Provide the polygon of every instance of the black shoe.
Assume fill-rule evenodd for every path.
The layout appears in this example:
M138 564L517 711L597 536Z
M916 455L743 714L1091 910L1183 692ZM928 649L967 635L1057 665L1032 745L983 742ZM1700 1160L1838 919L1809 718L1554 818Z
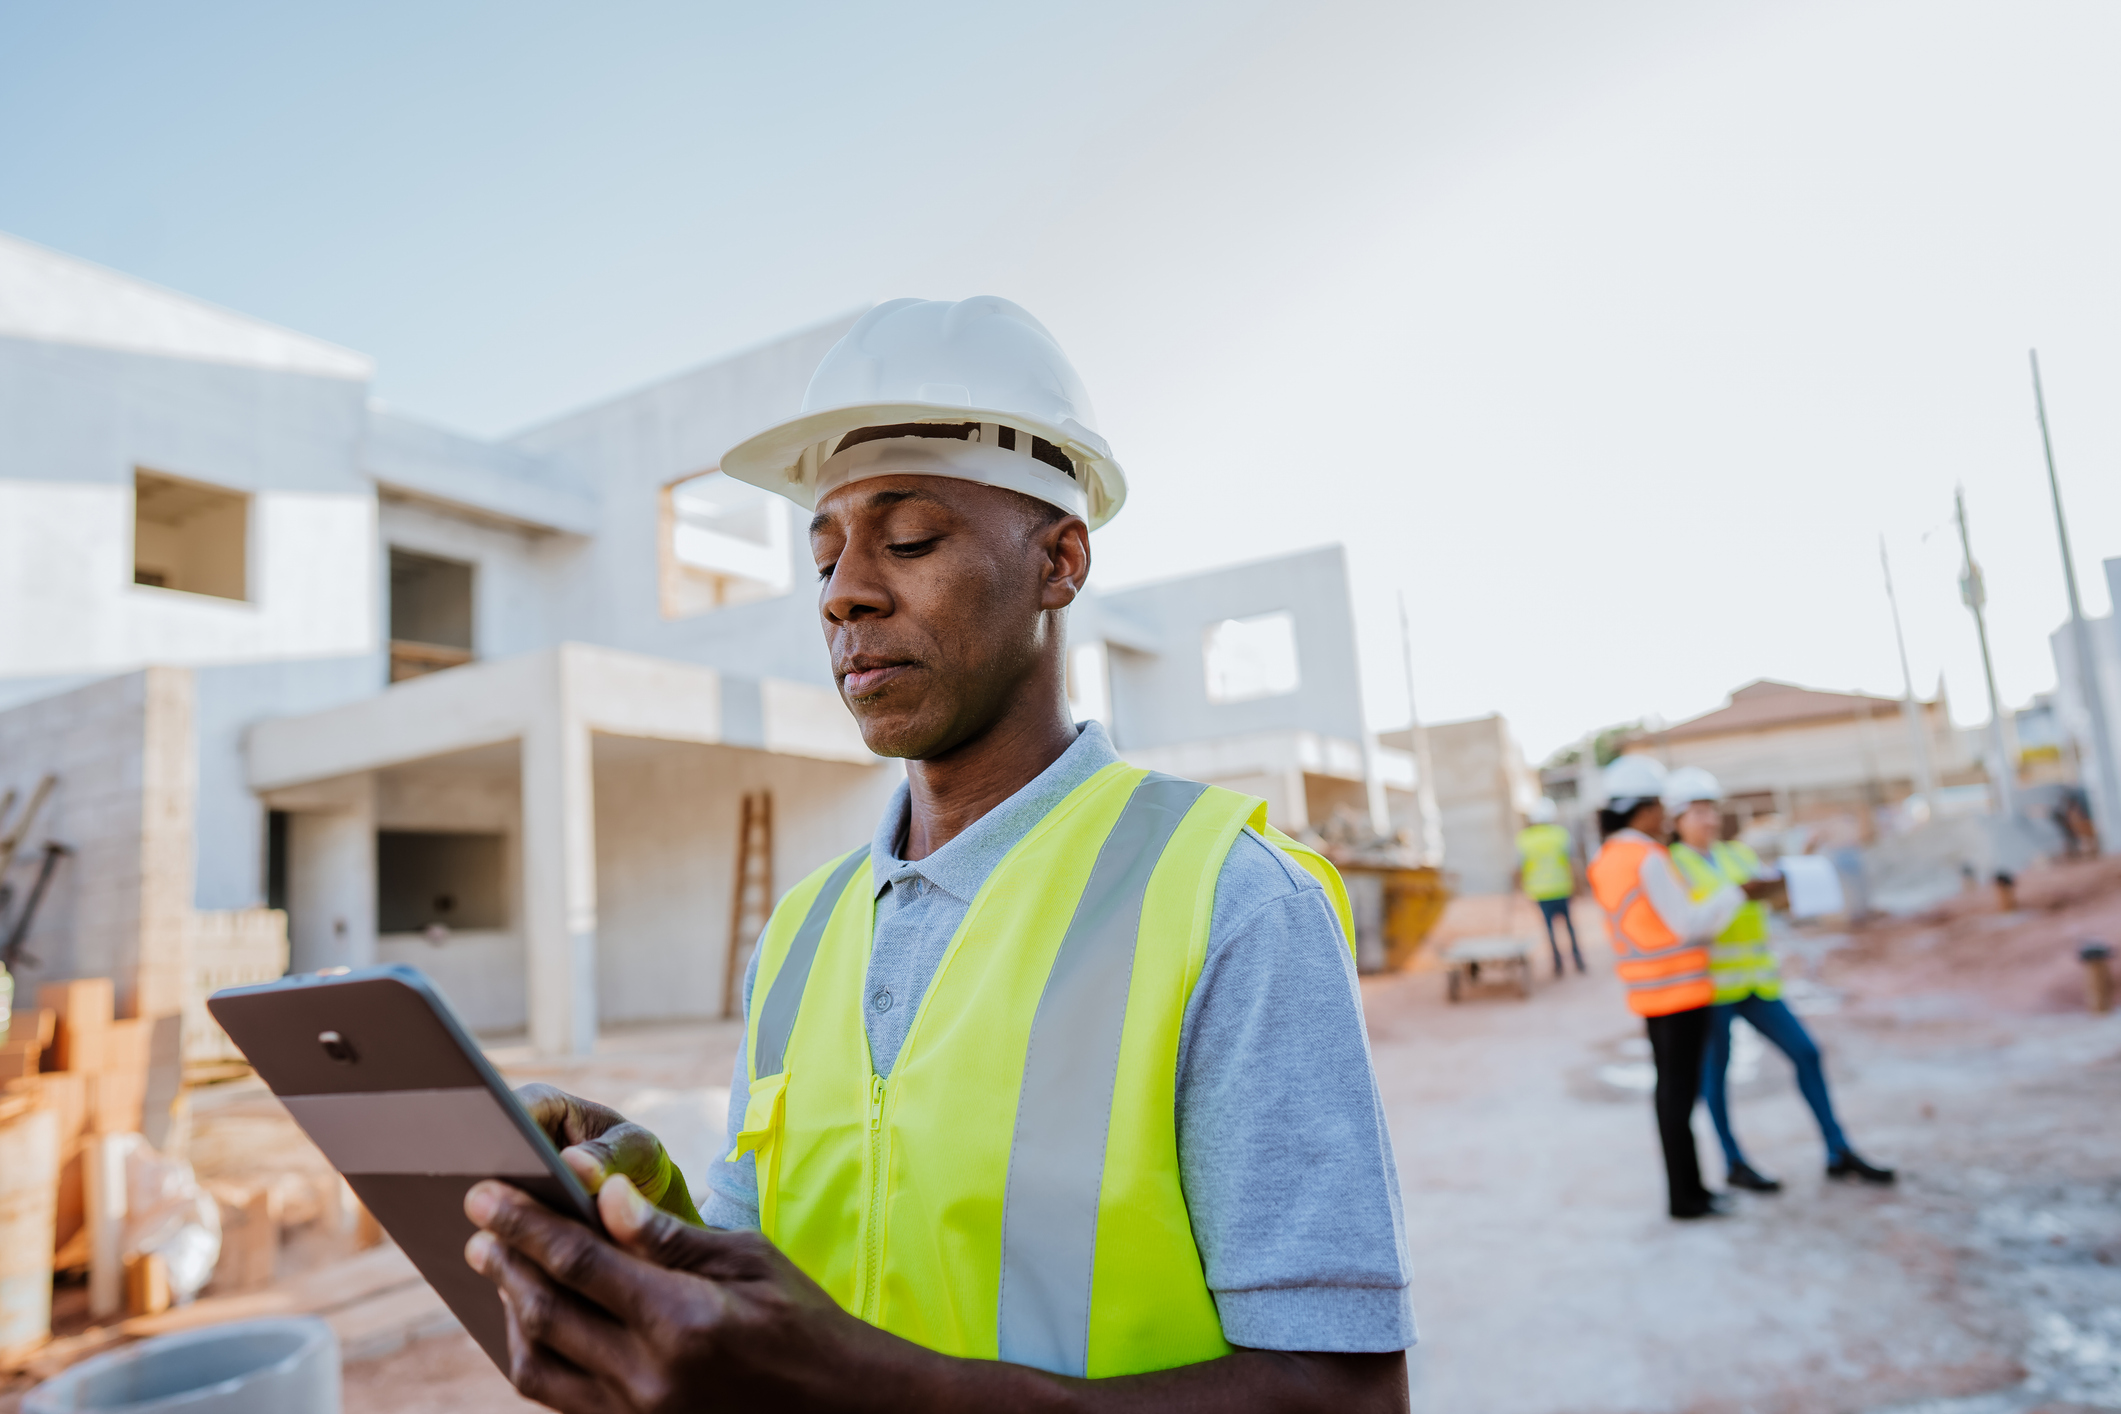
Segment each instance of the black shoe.
M1731 1166L1727 1173L1727 1182L1730 1187L1758 1193L1778 1193L1783 1189L1779 1180L1761 1174L1742 1161Z
M1890 1185L1896 1182L1895 1170L1872 1166L1850 1150L1835 1157L1826 1167L1825 1173L1828 1180L1855 1181L1876 1185Z
M1731 1215L1734 1210L1732 1200L1725 1194L1709 1193L1704 1195L1700 1206L1673 1210L1670 1215L1674 1220L1689 1221Z

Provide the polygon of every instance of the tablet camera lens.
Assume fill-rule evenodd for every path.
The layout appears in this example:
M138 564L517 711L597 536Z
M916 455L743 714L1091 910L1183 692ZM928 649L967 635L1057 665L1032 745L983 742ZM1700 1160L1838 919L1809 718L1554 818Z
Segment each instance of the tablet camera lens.
M328 1057L335 1061L351 1064L357 1060L355 1051L349 1042L339 1033L333 1030L327 1030L319 1034L320 1045Z

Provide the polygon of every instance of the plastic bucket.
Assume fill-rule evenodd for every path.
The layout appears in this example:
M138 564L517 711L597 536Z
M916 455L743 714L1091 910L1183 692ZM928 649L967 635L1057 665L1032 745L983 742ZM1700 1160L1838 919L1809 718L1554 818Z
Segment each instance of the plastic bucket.
M215 1326L154 1339L83 1362L28 1393L21 1414L295 1414L341 1414L340 1354L332 1328L320 1318L263 1319Z

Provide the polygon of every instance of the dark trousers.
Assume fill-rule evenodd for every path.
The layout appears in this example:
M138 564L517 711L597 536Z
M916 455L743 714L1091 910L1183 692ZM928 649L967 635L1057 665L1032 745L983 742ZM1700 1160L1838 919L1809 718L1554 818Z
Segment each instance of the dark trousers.
M1709 1194L1702 1182L1690 1117L1699 1092L1704 1058L1711 1032L1711 1008L1703 1007L1644 1019L1656 1069L1655 1110L1668 1178L1669 1210L1673 1216L1697 1215L1708 1207Z
M1555 975L1560 976L1564 970L1563 960L1556 933L1556 919L1560 920L1567 929L1577 972L1581 974L1586 970L1569 908L1571 900L1567 897L1537 900L1552 952Z
M1730 1168L1746 1162L1734 1133L1729 1114L1727 1074L1733 1020L1742 1017L1789 1058L1795 1068L1800 1091L1811 1108L1820 1127L1830 1164L1850 1149L1833 1111L1819 1049L1802 1023L1783 1001L1748 995L1739 1001L1713 1006L1709 1042L1705 1052L1703 1094Z

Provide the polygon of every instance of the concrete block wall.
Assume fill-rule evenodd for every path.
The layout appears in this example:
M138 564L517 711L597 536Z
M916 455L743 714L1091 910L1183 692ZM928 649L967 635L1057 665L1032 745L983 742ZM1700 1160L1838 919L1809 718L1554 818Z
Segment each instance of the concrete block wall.
M187 989L187 943L193 882L193 823L196 771L193 743L193 679L188 669L148 668L0 712L0 792L12 787L26 797L46 773L59 779L12 877L20 897L32 880L31 866L46 839L57 839L76 852L61 862L25 947L39 961L24 966L17 982L27 991L46 981L88 976L113 977L120 1016L162 1015L181 1010Z

